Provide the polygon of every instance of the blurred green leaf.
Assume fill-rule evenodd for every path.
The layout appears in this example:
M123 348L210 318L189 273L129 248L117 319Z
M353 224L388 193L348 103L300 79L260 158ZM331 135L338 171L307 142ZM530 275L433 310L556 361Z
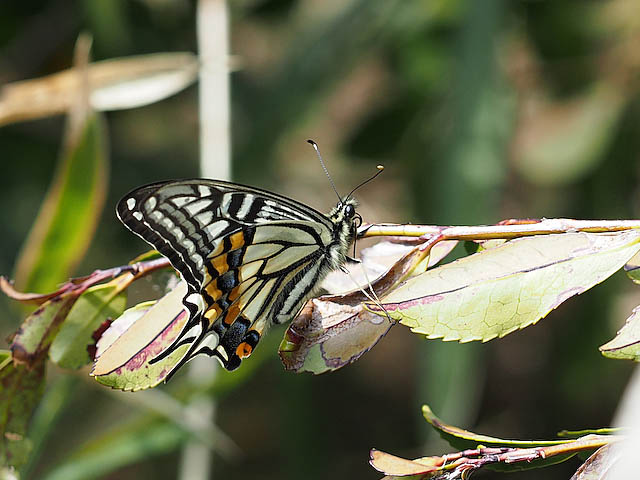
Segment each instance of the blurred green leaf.
M621 268L628 260L640 250L640 232L632 230L613 234L571 233L520 238L433 269L409 279L398 288L383 296L381 301L387 313L411 329L428 337L465 342L476 340L486 341L496 337L501 337L535 323L568 299L585 291L604 280ZM368 304L371 310L380 309L376 305Z
M389 26L403 14L399 0L358 0L345 4L344 9L327 21L312 22L314 28L297 37L279 69L258 92L242 91L242 83L235 91L242 101L250 103L251 121L248 125L252 130L243 132L243 137L234 142L238 167L243 168L238 172L245 176L241 180L252 181L260 178L264 184L265 166L266 162L284 132L293 127L298 127L302 118L329 93L334 85L338 81L374 49L383 45L389 38Z
M603 428L592 429L574 430L563 430L557 433L557 437L577 438L591 434L598 435L607 435L620 434L624 433L625 429L621 428L613 427L605 427Z
M12 466L18 468L26 462L31 449L31 442L26 438L28 425L33 410L42 396L44 385L44 378L45 366L44 359L41 360L29 368L23 365L16 365L9 363L0 362L5 365L0 371L0 467ZM8 359L7 352L2 352L0 359Z
M196 54L185 52L151 54L121 58L115 58L89 64L87 70L90 106L97 111L108 111L140 107L159 101L177 93L190 85L198 78L199 62ZM41 78L31 79L5 85L0 90L0 125L65 113L76 99L79 87L79 79L77 73L73 68Z
M105 475L127 465L144 460L150 457L173 451L182 445L190 437L181 428L165 421L151 420L147 419L136 421L117 429L98 436L85 445L78 451L62 462L52 471L42 476L42 480L87 480L101 478Z
M617 131L617 126L627 100L620 90L606 84L603 84L579 98L561 103L551 103L529 110L535 112L519 121L520 128L515 137L514 157L515 165L526 179L539 185L552 186L564 185L575 182L594 170L600 162L605 159L604 153Z
M73 408L73 399L77 394L78 384L81 378L69 375L60 375L48 381L44 395L38 405L29 426L28 435L32 445L31 451L27 462L21 470L23 478L32 478L30 475L42 454L47 452L46 441L51 433L60 429L59 420L66 408Z
M104 134L99 116L90 115L76 138L70 138L49 191L45 199L29 237L18 259L15 277L18 288L24 291L42 292L54 289L57 284L68 277L87 249L103 206L106 183L107 158Z
M64 368L76 369L92 362L87 347L95 342L93 334L105 320L109 319L113 320L121 315L126 306L126 294L115 280L106 284L91 287L80 296L69 313L51 346L49 353L51 360Z

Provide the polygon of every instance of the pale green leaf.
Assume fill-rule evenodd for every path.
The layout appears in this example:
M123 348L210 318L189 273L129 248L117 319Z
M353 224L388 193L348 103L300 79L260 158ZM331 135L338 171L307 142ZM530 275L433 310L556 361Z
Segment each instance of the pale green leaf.
M597 234L580 232L520 238L433 269L412 278L382 297L382 303L387 313L416 332L430 337L464 342L476 340L486 341L496 337L501 337L535 323L569 298L585 291L606 279L625 264L640 248L640 232L633 230L624 232ZM371 311L381 310L376 305L366 304Z
M628 277L636 284L640 284L640 254L636 254L635 256L630 259L624 267L625 272L626 272Z
M49 353L51 360L64 368L76 369L90 363L91 359L87 347L95 343L92 335L106 319L115 319L121 315L126 305L126 293L122 291L118 283L110 282L103 285L98 285L90 288L80 296L67 317L52 344Z
M630 317L628 317L624 325L613 339L607 343L599 347L600 350L605 357L620 359L624 359L636 361L640 361L640 307L636 307L633 311Z
M186 353L191 345L185 344L168 356L157 362L149 363L169 346L182 330L188 318L188 313L181 302L187 289L186 282L182 282L145 312L146 306L134 310L130 309L123 314L123 319L117 319L104 334L104 346L102 340L98 342L98 355L91 373L98 382L116 389L136 391L157 386L166 378Z

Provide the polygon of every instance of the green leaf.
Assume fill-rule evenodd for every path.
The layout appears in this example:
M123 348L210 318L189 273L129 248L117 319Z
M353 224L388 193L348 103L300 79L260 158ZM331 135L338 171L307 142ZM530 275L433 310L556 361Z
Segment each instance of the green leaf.
M636 254L635 256L630 259L624 267L624 269L628 277L636 284L640 284L640 254Z
M11 348L14 359L30 366L43 359L60 328L79 296L79 292L69 291L47 301L28 316L22 324L12 341Z
M624 325L613 339L607 343L599 347L600 350L605 357L619 359L624 359L636 361L640 361L640 306L634 309L630 317L627 318Z
M527 179L541 185L561 185L574 182L592 171L605 157L602 152L609 146L627 100L620 90L605 83L603 83L581 97L568 102L539 105L534 114L520 120L520 128L515 141L515 165Z
M0 468L9 466L18 468L26 462L32 445L26 437L28 424L33 411L43 394L45 365L43 359L29 368L23 365L15 365L10 362L1 361L4 367L0 369ZM7 353L3 352L1 358L8 359Z
M475 449L480 445L486 447L533 448L567 444L575 440L511 440L498 438L475 433L453 426L447 424L435 416L428 405L423 405L422 409L423 415L429 424L440 434L441 438L455 448L460 450ZM488 467L497 470L525 470L552 465L563 462L575 455L575 452L565 454L561 454L544 459L534 460L524 465L520 463L511 466L502 464L493 465Z
M52 344L49 353L51 360L61 367L75 369L80 368L94 360L90 357L87 347L95 343L92 335L106 319L114 319L120 316L126 307L126 292L122 291L118 282L113 281L106 284L91 287L80 296L67 317Z
M488 341L534 324L569 298L585 291L606 279L625 264L640 248L640 232L632 230L623 232L600 234L579 232L520 238L433 269L412 278L382 297L382 303L387 313L417 333L424 334L429 338L441 338L446 341L454 340L465 342L476 340ZM382 313L378 305L366 304L370 310Z
M148 303L126 310L122 316L112 323L98 343L98 353L91 374L99 382L110 387L127 391L135 391L155 387L165 379L184 356L189 348L189 344L183 345L170 355L155 363L149 363L169 346L182 330L189 316L182 303L182 299L186 293L186 283L183 282L148 309Z
M68 138L67 145L55 177L27 241L18 259L15 277L17 287L23 291L42 292L55 289L57 284L68 277L87 249L103 206L106 181L107 159L104 132L99 118L95 115L90 115L77 137Z
M508 440L479 434L446 424L434 414L428 405L423 405L422 410L423 416L432 427L437 430L441 437L454 448L461 450L470 449L474 449L481 445L488 447L501 447L506 446L516 448L527 448L556 445L567 443L567 440L540 441L520 440Z
M557 433L557 437L570 438L577 438L592 434L595 435L609 435L620 434L624 433L625 429L617 427L605 427L603 428L592 429L574 430L563 430Z
M244 167L242 171L247 177L242 180L264 179L271 172L264 168L264 159L271 156L277 144L276 139L293 128L298 128L312 109L323 102L333 86L377 47L382 47L389 42L392 24L405 26L406 10L402 9L409 6L395 0L358 0L348 3L339 13L326 21L318 20L308 34L304 32L298 36L280 66L255 96L245 95L243 101L251 103L252 120L249 125L254 128L244 136L252 140L239 142L237 152L234 156ZM334 60L340 58L339 63Z
M146 459L152 456L170 452L182 445L190 436L177 426L163 421L145 419L128 425L124 428L108 432L91 441L49 473L40 478L47 480L85 480L102 478L109 473L127 465Z

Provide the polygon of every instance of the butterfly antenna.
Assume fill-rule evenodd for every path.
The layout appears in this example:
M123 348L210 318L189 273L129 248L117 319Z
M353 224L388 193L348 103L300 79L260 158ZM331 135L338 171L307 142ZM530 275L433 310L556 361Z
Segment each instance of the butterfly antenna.
M359 291L360 290L365 296L365 297L383 311L386 317L393 323L393 320L388 312L382 304L371 283L365 268L361 262L361 267L367 283L365 287L359 284L349 271L346 272L349 277ZM372 293L367 292L367 288L370 292Z
M380 299L374 289L368 275L363 263L361 263L361 267L368 285L368 288L374 298L373 303L377 305L385 314L389 321L393 323L393 320L388 312L382 304Z
M355 191L361 187L368 183L374 179L384 171L384 166L382 165L377 165L376 167L378 171L372 176L368 179L364 181L357 186L345 197L345 201L350 198Z
M319 150L318 146L316 142L308 138L307 142L312 145L316 152L318 158L325 173L329 180L331 185L339 200L342 201L342 200L330 175L327 168L326 167Z

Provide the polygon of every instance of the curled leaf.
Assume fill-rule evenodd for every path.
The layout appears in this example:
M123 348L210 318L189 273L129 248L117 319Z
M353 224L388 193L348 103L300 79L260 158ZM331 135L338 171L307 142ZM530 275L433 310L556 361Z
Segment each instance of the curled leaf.
M570 480L605 480L610 477L608 475L617 459L614 454L615 450L612 445L605 445L597 450L582 464L571 478Z
M377 470L387 475L398 476L408 476L429 473L441 470L441 465L431 457L427 457L414 460L409 460L399 457L374 449L370 450L370 458L369 463Z
M640 254L637 254L633 257L625 264L624 269L628 277L636 284L640 283Z
M87 68L88 83L90 88L89 99L92 108L98 111L114 110L138 107L161 100L178 92L190 85L197 79L199 63L195 54L185 52L151 54L106 60L89 64ZM49 76L8 84L0 88L0 125L64 113L71 106L77 93L79 81L73 68Z
M279 349L279 355L286 369L298 372L311 372L317 374L337 369L354 361L373 347L389 330L394 323L387 318L369 312L360 305L348 305L332 302L328 296L309 301L295 320L287 330Z
M640 306L634 309L630 317L627 318L623 327L618 332L614 338L605 344L599 347L599 349L605 357L620 359L624 359L636 361L640 361Z
M286 369L298 372L311 372L317 374L337 369L354 361L373 347L388 331L395 322L389 317L372 313L363 307L363 302L367 301L374 290L378 296L391 288L406 275L417 269L420 263L426 263L418 248L414 247L408 248L399 249L401 259L395 262L386 272L369 286L366 282L362 288L340 295L329 295L310 300L288 328L279 349L279 354ZM362 268L367 269L372 257L365 254ZM346 278L339 281L345 286L347 281L355 282L347 274L341 273ZM389 252L385 245L376 252Z
M187 352L189 345L185 344L170 355L154 362L155 358L171 344L182 330L189 316L182 303L187 288L185 281L181 283L147 310L147 305L125 311L122 317L113 322L98 344L97 357L91 373L98 382L116 389L128 391L136 391L153 387L165 380L173 368Z
M362 250L359 263L350 263L346 265L346 272L338 270L329 273L322 284L323 288L331 294L336 294L354 291L360 288L367 288L370 282L374 282L385 273L396 263L415 249L417 245L415 241L382 241ZM453 250L458 242L454 240L438 242L429 252L428 263L429 268L437 264Z

